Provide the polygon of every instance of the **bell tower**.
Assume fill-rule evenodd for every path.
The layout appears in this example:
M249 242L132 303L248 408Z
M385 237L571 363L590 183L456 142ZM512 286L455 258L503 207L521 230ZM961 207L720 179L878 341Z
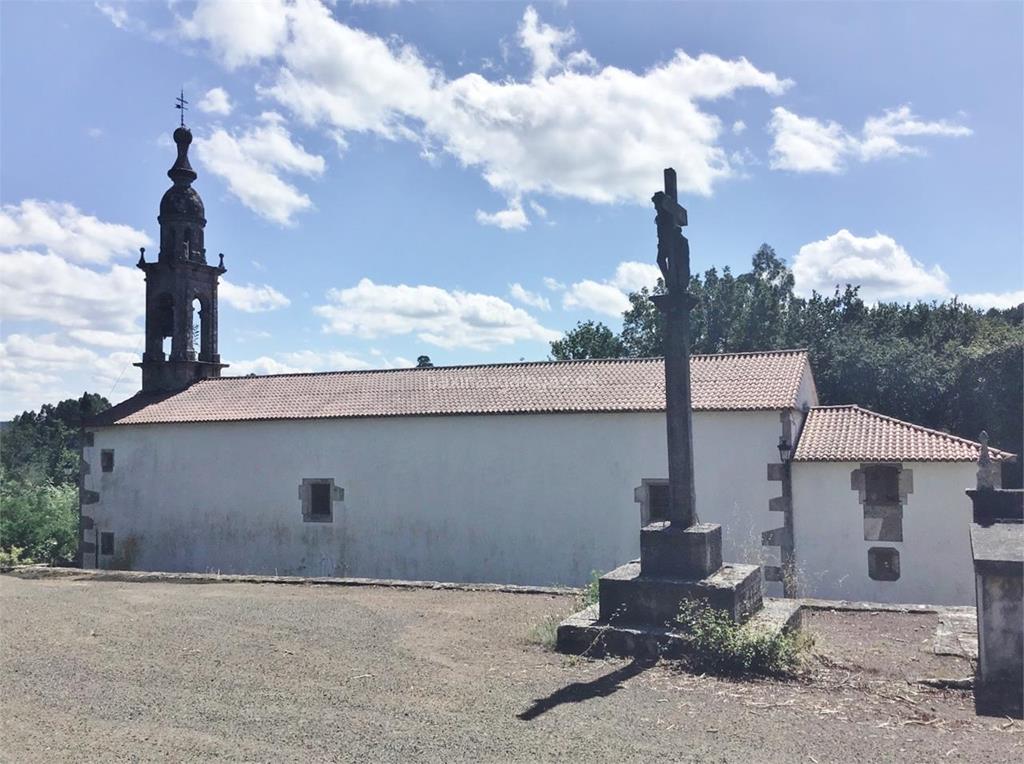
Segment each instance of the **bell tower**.
M142 248L137 266L145 272L146 288L145 350L141 364L143 392L179 391L200 379L219 376L223 367L218 350L218 322L217 293L219 278L226 271L221 254L217 265L207 264L204 231L206 223L203 201L192 185L197 176L188 159L188 148L192 141L191 131L184 124L185 101L182 95L177 101L182 113L181 125L172 133L178 156L167 174L174 183L161 198L158 220L160 228L160 247L157 262L147 262Z

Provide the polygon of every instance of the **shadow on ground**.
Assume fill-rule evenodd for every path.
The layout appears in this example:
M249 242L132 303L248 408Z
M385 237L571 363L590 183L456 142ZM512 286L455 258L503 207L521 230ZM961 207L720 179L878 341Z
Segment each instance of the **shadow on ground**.
M552 693L548 696L534 701L531 707L517 715L520 720L530 721L558 706L569 703L579 703L593 698L609 696L621 688L624 682L656 664L650 658L636 658L629 664L588 682L578 682L570 684Z

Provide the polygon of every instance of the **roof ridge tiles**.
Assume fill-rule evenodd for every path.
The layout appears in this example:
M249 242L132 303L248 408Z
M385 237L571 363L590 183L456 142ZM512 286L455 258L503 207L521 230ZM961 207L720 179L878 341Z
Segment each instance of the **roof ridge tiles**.
M533 361L510 361L481 364L459 364L443 366L349 369L343 369L301 372L284 372L268 374L254 374L225 375L203 379L199 383L212 383L225 380L280 378L285 377L306 377L332 375L381 374L408 372L435 372L447 370L500 368L536 366L607 364L614 363L626 364L663 361L663 356L644 356L642 357L619 357L579 359L556 359ZM805 354L809 351L805 348L755 351L743 351L723 353L692 354L690 359L726 359L745 356L777 356Z

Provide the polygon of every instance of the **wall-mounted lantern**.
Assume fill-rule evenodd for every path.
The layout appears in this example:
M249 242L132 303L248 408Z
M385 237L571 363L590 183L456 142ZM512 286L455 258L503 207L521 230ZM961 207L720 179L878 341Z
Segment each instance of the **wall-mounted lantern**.
M785 436L779 436L778 447L780 458L783 463L787 463L790 461L792 450L792 445L786 440Z

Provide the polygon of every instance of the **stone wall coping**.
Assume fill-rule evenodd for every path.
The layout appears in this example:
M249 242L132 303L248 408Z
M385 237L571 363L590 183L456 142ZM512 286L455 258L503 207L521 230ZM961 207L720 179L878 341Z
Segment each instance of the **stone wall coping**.
M89 580L105 582L206 584L233 583L342 586L371 586L408 589L428 589L564 596L578 596L583 589L572 587L512 585L508 584L466 583L363 578L329 578L294 576L269 576L265 575L102 570L38 565L24 565L0 569L0 573L24 579L54 579ZM800 598L801 607L810 610L831 610L839 612L885 612L915 614L931 614L951 612L975 612L975 606L950 606L923 604L901 604L807 598Z

